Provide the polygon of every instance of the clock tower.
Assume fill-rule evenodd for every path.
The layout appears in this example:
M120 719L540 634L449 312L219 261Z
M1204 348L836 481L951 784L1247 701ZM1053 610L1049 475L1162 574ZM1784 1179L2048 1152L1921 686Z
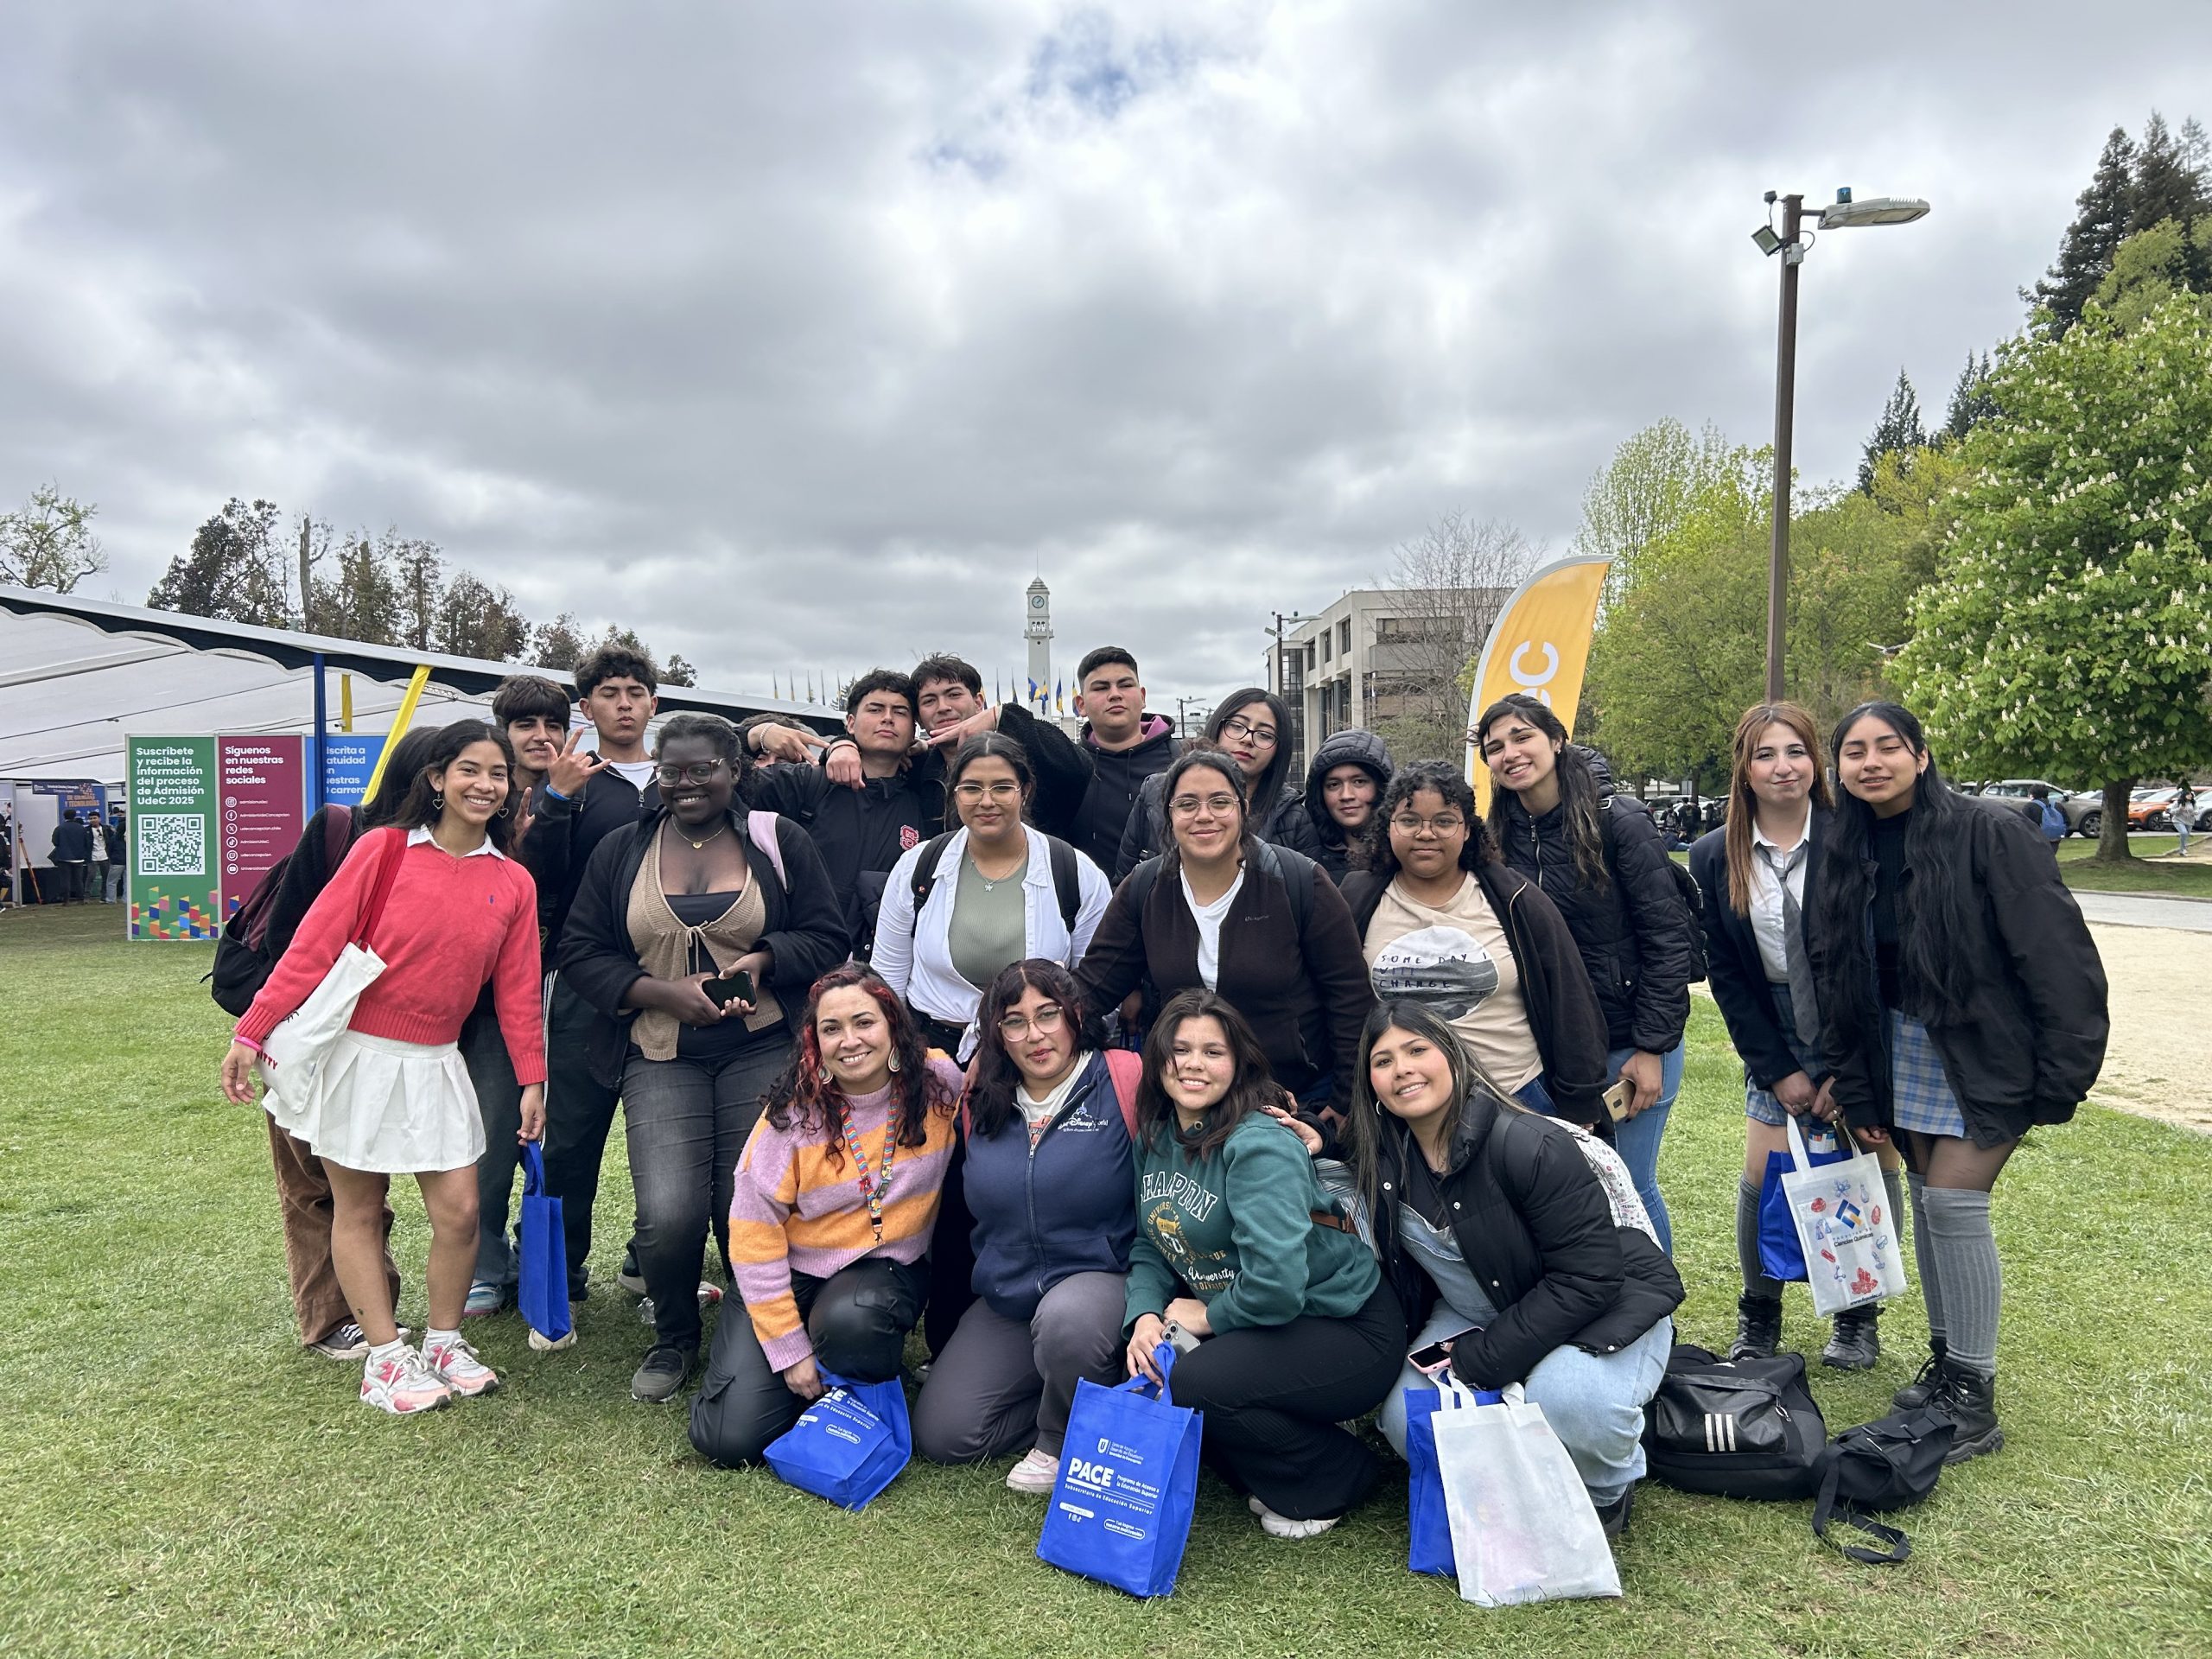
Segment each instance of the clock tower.
M1026 596L1024 634L1027 644L1027 677L1037 688L1037 698L1028 698L1027 684L1020 689L1033 710L1038 706L1038 699L1049 699L1052 692L1050 643L1053 636L1051 622L1049 588L1039 575L1028 585Z

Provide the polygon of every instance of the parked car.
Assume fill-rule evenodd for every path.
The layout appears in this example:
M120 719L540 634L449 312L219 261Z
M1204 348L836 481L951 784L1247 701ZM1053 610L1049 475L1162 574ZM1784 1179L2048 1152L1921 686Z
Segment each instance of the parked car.
M2041 779L2004 779L1978 786L1974 792L1986 796L2029 801L2031 788L2039 785L2049 790L2052 802L2058 804L2065 818L2069 833L2094 837L2101 830L2101 795L2095 791L2070 791Z

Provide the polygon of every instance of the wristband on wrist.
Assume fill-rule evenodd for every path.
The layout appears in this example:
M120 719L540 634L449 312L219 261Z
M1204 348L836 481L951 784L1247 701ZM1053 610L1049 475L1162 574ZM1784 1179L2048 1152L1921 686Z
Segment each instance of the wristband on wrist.
M549 782L543 785L546 795L550 798L566 803L569 802L571 798L558 790Z
M259 1054L264 1052L261 1044L241 1034L234 1033L233 1041L248 1048L255 1053Z

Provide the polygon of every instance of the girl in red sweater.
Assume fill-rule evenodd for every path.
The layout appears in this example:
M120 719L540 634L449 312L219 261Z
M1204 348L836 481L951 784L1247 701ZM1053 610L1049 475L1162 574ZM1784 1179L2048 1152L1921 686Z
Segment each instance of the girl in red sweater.
M386 967L360 998L313 1090L282 1090L264 1101L272 1119L313 1147L329 1176L334 1202L331 1256L340 1285L371 1345L360 1395L365 1403L403 1415L491 1391L499 1381L458 1332L478 1240L474 1165L485 1148L480 1116L455 1039L487 981L522 1091L520 1138L534 1141L543 1134L544 1067L534 882L512 861L512 748L501 732L480 721L462 721L439 732L428 762L412 780L391 780L408 791L391 827L361 837L314 905L238 1029L221 1070L226 1095L238 1103L251 1103L253 1071L273 1068L260 1045L320 984L356 929L388 861L397 861L385 909L365 943ZM381 1217L391 1174L415 1174L431 1222L428 1331L420 1352L401 1340L381 1268Z

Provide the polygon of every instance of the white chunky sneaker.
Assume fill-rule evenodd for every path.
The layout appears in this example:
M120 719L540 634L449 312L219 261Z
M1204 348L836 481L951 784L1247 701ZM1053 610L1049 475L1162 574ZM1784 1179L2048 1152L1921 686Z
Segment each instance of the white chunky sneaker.
M403 1346L397 1354L379 1361L372 1355L365 1365L360 1396L364 1403L392 1414L412 1414L445 1406L452 1396L450 1389L425 1363L422 1355L411 1346Z
M423 1363L457 1397L474 1398L493 1392L499 1387L499 1377L491 1369L480 1362L473 1345L465 1339L456 1337L427 1343L422 1356Z

